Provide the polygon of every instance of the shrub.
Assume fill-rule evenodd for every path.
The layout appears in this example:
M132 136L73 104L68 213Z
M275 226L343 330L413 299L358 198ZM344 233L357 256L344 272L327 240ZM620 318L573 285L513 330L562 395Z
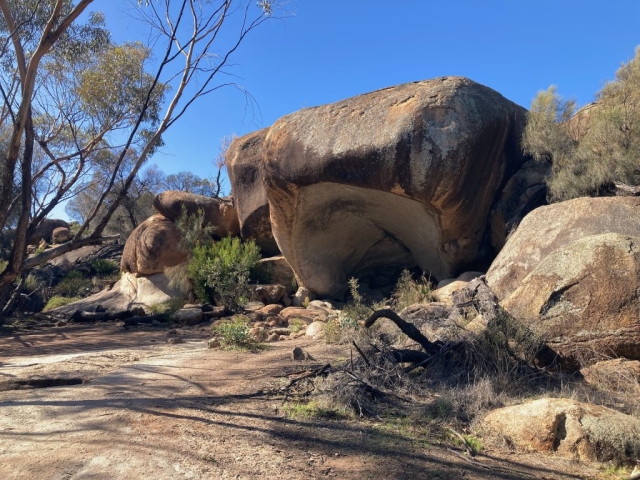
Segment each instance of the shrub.
M53 296L49 300L42 311L45 312L68 304L77 301L82 299L78 297L71 297Z
M638 169L638 159L640 155L640 47L633 59L620 67L616 74L616 79L606 84L596 95L597 103L582 110L572 117L576 102L563 100L552 85L548 90L539 92L532 103L522 141L523 150L538 159L552 162L551 173L547 181L550 201L560 201L581 196L594 196L608 194L613 188L616 181L636 185L640 185L640 173Z
M78 297L90 290L93 285L91 280L84 278L81 272L75 270L68 273L63 280L58 283L54 289L56 294L66 297Z
M199 245L195 247L188 265L188 274L193 284L194 292L200 301L214 300L232 311L238 311L240 306L248 300L250 295L249 283L251 270L260 260L259 249L254 241L243 243L237 238L228 237L208 245Z
M409 306L418 303L425 303L432 301L432 287L430 282L423 274L418 281L414 280L411 273L405 269L398 280L393 296L394 309L400 311Z
M191 252L199 245L209 245L212 241L212 235L216 228L207 223L205 219L204 211L200 209L194 214L188 214L185 204L183 205L180 216L176 219L175 224L180 233L180 241L179 248L186 252Z
M118 263L112 260L102 259L96 259L91 265L94 272L99 276L106 276L110 275L119 271L120 267Z
M241 315L235 315L230 322L223 322L217 325L213 329L213 334L220 336L220 344L223 348L232 349L247 349L252 347L255 343L250 336L249 319L248 317Z

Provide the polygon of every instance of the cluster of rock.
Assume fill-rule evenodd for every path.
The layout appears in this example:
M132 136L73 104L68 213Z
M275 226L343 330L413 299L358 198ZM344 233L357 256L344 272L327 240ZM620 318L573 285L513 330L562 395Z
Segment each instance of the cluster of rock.
M139 225L127 240L122 259L123 278L117 289L131 305L161 303L176 295L168 286L164 271L185 261L188 254L180 249L181 234L175 223L181 214L201 211L217 237L234 236L257 241L270 268L272 285L254 286L254 298L260 302L247 306L253 339L259 342L320 335L328 321L340 315L334 304L313 299L340 299L350 277L358 277L362 286L374 288L393 283L402 269L413 268L428 272L438 283L432 303L409 306L400 316L417 325L430 340L450 335L460 323L460 304L482 271L501 308L543 340L551 353L548 366L582 373L585 379L601 385L621 370L637 382L640 374L640 198L582 198L544 207L549 164L536 162L522 154L520 143L527 111L492 90L462 77L445 77L388 88L324 106L301 110L278 120L275 125L234 140L226 156L234 199L213 199L180 192L163 192L153 202L158 213ZM516 445L559 452L577 452L582 458L607 459L599 434L602 422L625 423L606 409L568 402L547 400L487 416L485 428L505 432ZM203 306L190 306L175 313L175 319L186 324L219 317L222 311ZM465 332L481 332L488 324L481 314L464 321ZM624 440L638 445L638 437L624 432ZM529 419L518 425L506 422L510 417ZM43 232L54 242L55 230Z

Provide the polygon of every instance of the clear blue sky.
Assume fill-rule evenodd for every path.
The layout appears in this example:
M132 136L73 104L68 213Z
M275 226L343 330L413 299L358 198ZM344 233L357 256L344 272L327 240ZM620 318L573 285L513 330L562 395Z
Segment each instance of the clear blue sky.
M165 135L166 146L150 160L168 173L187 169L204 177L213 171L212 163L222 137L234 133L240 135L270 125L279 117L305 107L333 102L358 94L401 83L448 75L465 76L496 90L506 97L527 108L538 90L555 83L562 95L575 98L580 105L588 103L606 80L612 78L620 63L629 60L640 41L640 0L449 0L293 0L289 7L292 15L285 19L271 21L247 38L236 57L234 72L257 101L260 113L245 112L244 96L233 90L224 90L203 99ZM125 14L128 4L126 0L97 0L91 9L104 11L116 41L140 39L140 27Z

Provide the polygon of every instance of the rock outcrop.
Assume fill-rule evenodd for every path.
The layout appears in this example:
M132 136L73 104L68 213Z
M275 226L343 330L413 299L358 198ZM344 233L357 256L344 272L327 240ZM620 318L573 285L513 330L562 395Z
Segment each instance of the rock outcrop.
M66 242L71 239L71 233L69 228L65 227L58 227L53 230L51 237L51 242L54 244L61 244Z
M449 278L466 265L481 258L489 246L485 238L488 216L495 199L506 182L526 162L519 148L520 135L525 119L525 110L488 88L463 78L445 77L438 79L396 86L328 105L303 110L281 118L268 131L262 145L263 180L269 205L272 231L280 249L291 265L302 285L325 297L340 295L345 290L348 277L373 278L382 270L400 269L417 265L437 279Z
M516 318L546 339L549 346L560 354L561 358L569 365L575 362L576 366L597 356L623 356L630 359L640 359L640 237L631 237L613 233L585 237L558 249L541 260L523 280L518 288L501 302L501 306Z
M269 204L263 182L262 157L262 147L269 129L263 129L236 139L232 142L226 155L226 163L229 177L233 190L242 238L255 240L265 256L274 256L280 252L272 233Z
M539 208L527 215L495 259L487 273L487 283L501 300L513 293L522 283L526 276L535 269L537 265L553 252L584 237L612 232L630 236L640 236L640 199L632 197L605 197L601 198L579 198Z
M156 214L143 222L131 233L125 245L121 262L122 271L142 275L149 275L157 273L163 273L165 268L175 266L187 260L187 254L179 249L180 237L179 231L173 222L161 214Z
M179 218L183 210L189 215L193 215L202 210L205 222L214 227L213 233L215 237L222 238L228 236L238 236L240 231L239 226L238 217L232 201L229 199L212 198L196 194L179 191L166 191L157 195L153 202L153 208L169 220L175 221Z
M65 221L60 219L44 219L36 228L34 232L29 239L28 244L31 245L37 245L43 240L48 244L53 243L52 239L52 235L55 229L60 227L69 228L69 224Z
M640 455L640 419L600 406L559 398L544 398L519 405L501 408L491 412L482 420L482 428L487 433L493 434L521 449L552 453L567 457L576 457L584 460L609 461L624 463L633 463Z

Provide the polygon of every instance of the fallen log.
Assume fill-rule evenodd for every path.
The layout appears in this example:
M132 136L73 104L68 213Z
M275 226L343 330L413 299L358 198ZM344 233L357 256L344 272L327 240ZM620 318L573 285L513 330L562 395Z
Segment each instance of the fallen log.
M115 312L89 312L77 310L71 315L70 320L77 323L90 322L120 320L129 318L139 313L134 310L127 310Z

